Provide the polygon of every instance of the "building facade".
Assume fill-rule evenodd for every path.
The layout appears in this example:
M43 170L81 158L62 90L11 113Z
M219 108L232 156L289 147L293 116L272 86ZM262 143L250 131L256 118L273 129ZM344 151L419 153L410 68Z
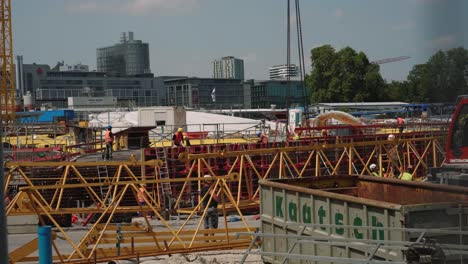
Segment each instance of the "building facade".
M227 56L229 57L224 57L213 62L213 78L218 79L235 79L244 80L244 64L243 60L235 58L231 56Z
M115 97L117 100L116 107L127 108L159 105L159 100L158 93L163 87L157 85L163 83L158 78L150 77L110 77L101 72L48 72L39 80L39 84L35 92L35 103L36 107L43 106L47 106L50 108L68 108L68 97Z
M288 65L280 65L274 66L269 68L269 76L270 80L283 80L287 79L288 75L292 78L297 77L299 72L299 69L297 65L292 64Z
M304 96L304 91L303 87L302 82L298 81L290 81L290 90L288 93L288 82L284 81L272 80L266 81L257 81L252 84L251 91L251 108L270 108L273 104L278 108L286 108L295 105L304 105L304 100L308 100Z
M89 72L89 67L88 65L78 64L71 65L65 64L61 65L59 65L59 71L74 71L85 72Z
M40 80L45 77L48 71L50 71L50 65L32 63L34 64L21 64L21 70L17 70L17 75L22 74L22 80L17 83L18 90L20 90L24 96L29 91L34 97L35 90L40 87Z
M244 108L244 84L242 80L236 79L223 79L201 78L179 78L175 79L169 79L164 81L165 89L165 95L162 100L162 104L168 106L183 106L191 108L220 109L237 108Z
M149 55L149 47L148 43L144 43L140 40L134 40L133 32L129 32L127 33L122 33L120 43L108 47L98 48L97 51L97 71L101 72L105 72L113 76L136 76L151 73Z

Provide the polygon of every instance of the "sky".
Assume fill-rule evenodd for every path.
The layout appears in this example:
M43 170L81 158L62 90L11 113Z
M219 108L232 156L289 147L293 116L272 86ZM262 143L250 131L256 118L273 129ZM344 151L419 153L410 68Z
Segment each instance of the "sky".
M23 55L24 63L48 64L52 67L59 61L71 64L82 63L90 66L91 71L96 69L96 48L110 46L119 42L121 32L134 31L134 38L150 44L150 69L156 76L171 75L202 77L212 77L212 61L225 56L232 56L243 59L246 79L268 79L268 68L274 65L285 64L287 55L287 0L39 0L12 0L13 55ZM337 50L348 46L367 55L370 61L410 55L410 59L380 65L382 76L388 81L405 79L414 65L424 63L437 51L458 47L468 48L468 1L464 0L301 0L300 4L306 72L311 72L310 52L312 48L329 43ZM291 62L298 64L297 38L295 16L292 11L291 20ZM291 0L292 10L295 2Z

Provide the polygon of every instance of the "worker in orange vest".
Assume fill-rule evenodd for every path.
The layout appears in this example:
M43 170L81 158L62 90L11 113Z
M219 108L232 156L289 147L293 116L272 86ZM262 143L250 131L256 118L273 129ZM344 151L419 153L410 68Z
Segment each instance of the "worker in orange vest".
M112 159L113 145L114 139L114 135L112 132L112 126L108 125L110 126L107 126L104 136L106 147L104 155L103 154L103 159L107 160Z
M172 138L173 142L173 147L178 147L182 146L183 139L183 132L184 132L183 128L179 127L177 131L173 136Z
M396 118L397 128L399 129L399 133L402 133L404 129L405 120L400 116L396 116Z

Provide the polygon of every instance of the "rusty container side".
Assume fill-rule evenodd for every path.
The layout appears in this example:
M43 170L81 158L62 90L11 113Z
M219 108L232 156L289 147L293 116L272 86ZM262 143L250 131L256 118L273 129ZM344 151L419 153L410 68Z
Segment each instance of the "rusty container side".
M377 177L339 176L269 180L260 181L261 190L260 207L263 233L278 234L299 235L302 228L297 223L344 225L354 226L351 228L329 227L315 227L309 228L301 235L324 236L325 241L328 237L340 237L360 240L403 241L414 241L419 234L410 234L401 230L375 230L365 229L359 227L367 226L397 228L457 228L461 225L467 227L467 215L462 217L464 222L460 223L460 215L452 212L468 201L468 188L452 187L425 183L405 182L397 180L378 179ZM369 244L363 243L350 243L346 246L336 246L306 243L299 243L293 248L292 254L299 254L330 257L351 258L367 258L366 253L369 249ZM274 236L264 238L261 249L266 252L287 253L297 239ZM400 249L379 249L375 254L376 259L392 261L403 261L404 257ZM446 237L437 237L441 242L458 244L458 236L451 235ZM264 255L263 260L268 263L282 263L283 258ZM290 259L287 263L321 263Z

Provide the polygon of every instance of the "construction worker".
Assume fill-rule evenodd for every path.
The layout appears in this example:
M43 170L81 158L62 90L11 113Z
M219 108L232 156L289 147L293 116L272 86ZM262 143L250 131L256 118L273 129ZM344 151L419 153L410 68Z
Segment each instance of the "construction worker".
M371 170L371 175L379 177L381 177L381 176L377 171L377 166L376 164L372 164L369 166L370 172Z
M182 146L183 140L183 135L184 129L180 127L181 128L178 128L176 133L173 135L172 139L173 143L173 147L178 147Z
M114 135L112 132L112 125L111 127L110 125L106 127L106 132L105 130L104 136L106 147L105 152L103 156L103 159L107 160L112 159L113 145L114 139Z
M260 132L256 132L258 133L256 134L258 138L257 143L261 143L264 144L268 143L268 137L264 134Z
M190 147L191 145L191 144L190 140L188 136L184 136L184 140L185 144L186 147Z
M215 190L211 189L212 181L210 175L204 175L204 183L201 190L201 198L205 198L202 203L202 209L206 211L204 219L204 229L218 229L218 209L217 211L218 203L218 196ZM205 194L210 193L207 195Z
M7 207L11 201L11 198L9 194L5 194L4 201L4 206Z
M400 169L400 173L401 173L398 179L412 181L413 179L413 174L412 176L413 169L412 165L408 165L406 172L403 168L402 166Z
M146 206L146 203L145 198L147 198L146 193L146 189L144 183L143 186L142 184L138 190L137 196L138 202L140 206ZM138 215L141 216L142 216L142 212L138 212Z
M399 116L395 116L396 120L397 127L399 131L399 133L402 133L404 129L405 120L400 116L398 115Z

